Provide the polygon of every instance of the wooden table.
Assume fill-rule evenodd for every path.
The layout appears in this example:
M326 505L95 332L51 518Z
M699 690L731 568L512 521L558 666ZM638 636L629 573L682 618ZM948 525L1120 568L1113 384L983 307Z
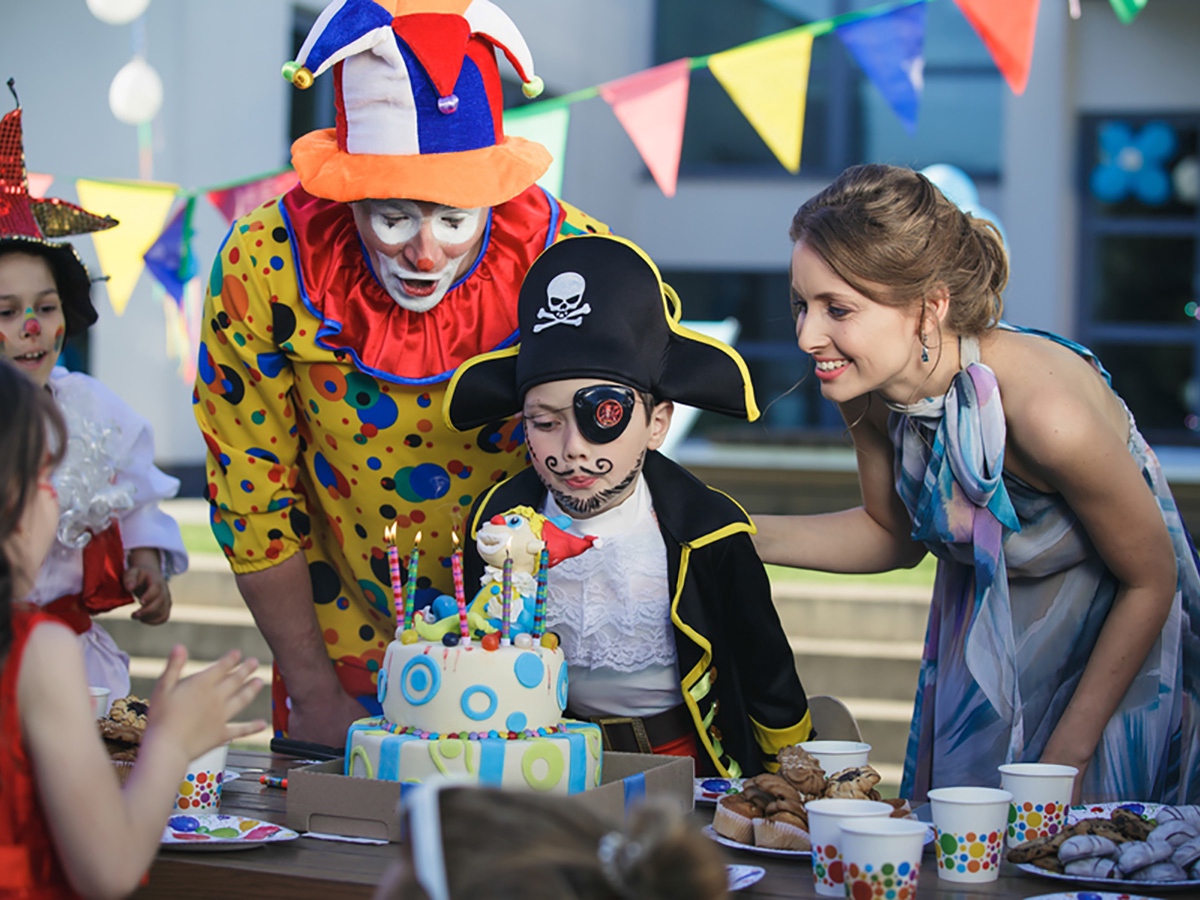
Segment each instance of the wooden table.
M150 873L149 884L134 893L136 900L159 898L182 900L218 898L250 898L254 900L321 900L371 898L379 880L398 852L395 845L366 845L301 838L294 841L269 844L257 848L223 852L162 849ZM260 785L259 775L285 776L295 760L267 753L233 751L227 765L243 775L223 788L222 811L286 825L286 791ZM1005 863L999 881L979 886L962 886L938 881L931 852L924 858L917 896L939 900L1017 900L1062 890L1063 884L1027 874ZM734 896L773 898L815 898L808 860L767 857L741 851L728 851L714 844L714 852L726 852L728 862L762 866L767 873L760 882ZM695 814L700 826L711 820L708 809L698 808Z

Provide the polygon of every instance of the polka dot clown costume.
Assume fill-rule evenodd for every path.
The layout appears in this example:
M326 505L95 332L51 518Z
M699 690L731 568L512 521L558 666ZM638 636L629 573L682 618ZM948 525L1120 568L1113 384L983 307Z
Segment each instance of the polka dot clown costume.
M316 622L343 689L371 712L378 712L375 678L396 624L384 529L395 523L399 552L407 555L420 531L417 608L451 590L451 538L479 493L526 465L523 431L515 421L496 421L464 435L446 428L441 409L447 382L464 359L517 342L517 293L524 272L541 251L562 237L608 229L535 185L551 159L542 146L503 133L497 48L504 52L531 95L540 89L528 49L511 20L488 0L336 0L324 10L285 76L300 89L332 69L337 127L304 135L292 147L300 185L235 221L212 267L193 404L207 445L207 493L214 532L236 575L263 572L303 553L310 577ZM418 221L428 212L479 215L479 247L439 298L417 310L389 287L386 259L369 251L370 229L396 228L385 208L383 224L355 222L358 205L389 203L392 197ZM279 660L293 648L275 645L274 726L280 735L287 730L288 704ZM271 610L252 607L269 643Z

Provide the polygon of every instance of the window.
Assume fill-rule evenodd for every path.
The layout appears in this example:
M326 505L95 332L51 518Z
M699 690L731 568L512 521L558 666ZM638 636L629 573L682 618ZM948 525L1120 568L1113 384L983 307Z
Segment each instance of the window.
M806 106L801 174L832 176L851 164L877 161L919 168L936 162L954 164L977 178L996 178L1000 169L1003 82L986 48L956 6L948 2L927 3L924 86L916 134L910 136L834 33L814 39ZM658 63L714 53L809 22L879 5L878 0L658 0L654 54ZM693 71L681 162L684 175L741 174L758 169L771 176L787 174L708 69Z
M1200 444L1200 325L1196 322L1200 297L1200 209L1196 203L1200 187L1200 115L1096 115L1083 118L1081 132L1081 227L1078 313L1081 339L1098 354L1150 443Z

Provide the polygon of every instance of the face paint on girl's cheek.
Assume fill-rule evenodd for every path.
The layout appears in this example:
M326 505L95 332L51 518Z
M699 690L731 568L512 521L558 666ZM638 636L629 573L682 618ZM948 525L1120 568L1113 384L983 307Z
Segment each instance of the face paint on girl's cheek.
M60 326L55 333L54 344L54 352L57 354L61 354L66 341L65 332L65 326Z

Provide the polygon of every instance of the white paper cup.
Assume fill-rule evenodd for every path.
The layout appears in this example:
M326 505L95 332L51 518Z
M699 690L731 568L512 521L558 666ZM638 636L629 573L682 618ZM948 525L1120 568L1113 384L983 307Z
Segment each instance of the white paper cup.
M843 741L818 741L801 742L801 748L816 757L827 776L850 767L867 765L871 745L863 742Z
M1073 793L1074 780L1078 770L1073 766L1038 763L1015 763L998 766L1001 777L1001 787L1013 795L1008 818L1007 845L1013 847L1039 837L1055 834L1065 827Z
M811 800L806 805L812 848L812 866L815 892L819 895L833 897L845 897L843 858L839 848L842 836L839 825L844 821L862 818L882 818L890 816L893 810L889 804L877 801L837 798Z
M89 686L89 691L93 715L97 719L105 717L108 711L110 695L110 689L102 686Z
M899 900L911 900L916 897L921 857L927 831L926 823L906 819L884 818L862 818L841 821L841 851L843 859L845 896L852 898L890 897Z
M928 794L936 833L935 847L939 879L953 882L980 883L994 881L998 876L1007 827L1012 794L1005 790L980 787L950 787L930 790Z
M178 788L172 813L207 814L214 814L219 811L221 791L224 779L225 766L229 745L223 744L211 750L189 763L187 770Z

